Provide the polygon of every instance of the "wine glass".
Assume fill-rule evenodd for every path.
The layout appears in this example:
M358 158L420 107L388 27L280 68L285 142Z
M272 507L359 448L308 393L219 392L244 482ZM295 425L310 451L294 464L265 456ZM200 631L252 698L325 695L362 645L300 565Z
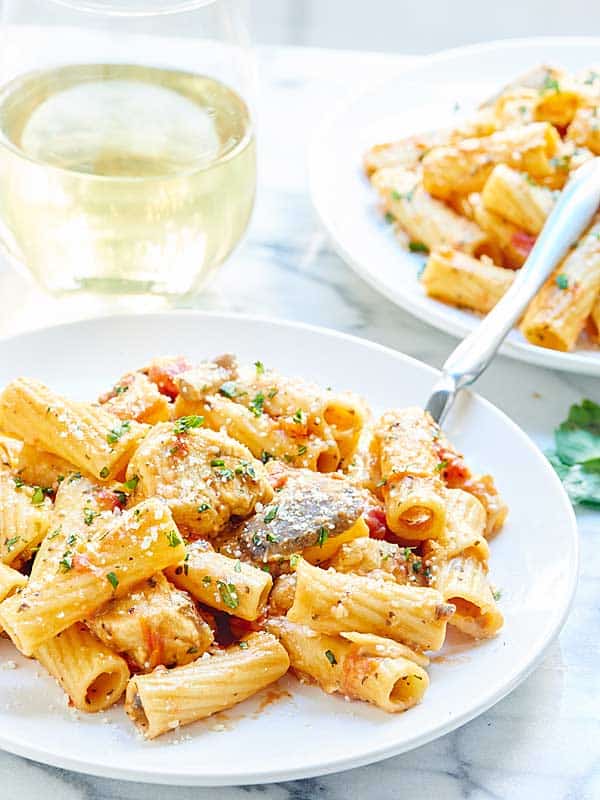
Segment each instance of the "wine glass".
M254 71L237 0L3 0L0 38L0 242L9 259L55 294L82 291L122 294L178 296L196 291L239 242L249 222L257 183L252 105Z

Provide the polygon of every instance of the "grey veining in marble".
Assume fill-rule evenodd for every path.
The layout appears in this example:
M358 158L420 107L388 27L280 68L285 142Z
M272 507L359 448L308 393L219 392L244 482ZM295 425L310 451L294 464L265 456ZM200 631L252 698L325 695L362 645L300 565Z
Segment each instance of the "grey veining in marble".
M582 546L581 577L573 611L561 635L535 673L505 700L461 729L415 751L375 765L323 778L268 786L222 789L171 788L120 782L77 775L0 753L0 798L78 800L237 800L248 798L275 800L396 800L400 798L455 800L597 800L600 796L600 623L597 612L600 592L600 515L585 511L578 515ZM440 365L455 342L399 310L362 283L332 251L315 218L306 192L305 149L311 130L331 104L362 81L384 76L406 62L401 58L295 50L264 49L261 53L262 85L260 131L261 183L256 212L247 240L193 307L241 311L305 321L343 330L387 344L434 365ZM542 447L549 443L553 427L564 417L569 404L586 395L600 400L598 380L553 372L499 358L478 384L478 390L505 411ZM80 316L87 311L74 301L49 302L15 274L0 270L0 335L47 323Z

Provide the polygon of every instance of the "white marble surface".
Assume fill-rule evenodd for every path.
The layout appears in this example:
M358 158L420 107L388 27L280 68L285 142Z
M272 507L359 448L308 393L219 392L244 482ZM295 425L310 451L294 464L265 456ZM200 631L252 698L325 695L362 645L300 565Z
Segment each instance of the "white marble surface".
M401 797L484 800L594 800L600 796L600 622L597 603L600 592L600 514L579 513L582 554L580 585L569 621L542 664L524 684L494 708L461 729L415 751L375 765L328 777L269 786L223 789L201 789L146 786L77 775L0 753L0 798L36 800L42 796L68 800L235 800L247 796L275 800L351 800L374 796L381 800ZM260 125L261 187L250 235L195 307L250 312L300 320L344 330L385 344L438 366L453 346L453 341L392 306L355 277L331 250L315 219L307 193L305 150L310 131L332 104L366 80L382 78L410 62L407 58L309 50L263 49L260 54L262 80ZM500 358L480 381L479 391L511 416L542 447L549 445L553 427L563 418L570 404L584 396L600 399L598 380L543 370ZM0 336L89 314L91 307L74 300L58 302L47 299L18 276L0 266Z

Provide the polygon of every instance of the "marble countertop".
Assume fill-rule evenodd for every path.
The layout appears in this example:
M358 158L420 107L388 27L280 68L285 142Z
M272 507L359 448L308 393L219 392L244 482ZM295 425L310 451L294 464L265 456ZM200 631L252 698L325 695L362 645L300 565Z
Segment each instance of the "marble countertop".
M593 800L600 797L600 626L597 595L600 591L600 514L578 512L582 554L580 582L573 610L563 631L536 672L506 699L464 727L412 752L377 764L327 777L274 785L225 789L204 789L148 786L77 775L0 753L0 795L8 800L37 800L44 795L66 800L236 800L245 796L275 800L360 800L374 794L380 800L405 797L482 800ZM193 307L256 313L313 323L342 330L377 341L439 367L455 342L401 311L361 282L332 250L312 210L307 191L305 151L312 130L331 105L368 81L384 79L413 61L409 57L285 48L264 48L258 51L261 77L259 129L260 183L256 212L246 240ZM600 399L598 379L558 373L499 358L478 383L478 391L502 409L542 447L549 444L554 426L565 417L569 405L584 396ZM0 265L0 336L110 310L73 299L52 301L17 274Z

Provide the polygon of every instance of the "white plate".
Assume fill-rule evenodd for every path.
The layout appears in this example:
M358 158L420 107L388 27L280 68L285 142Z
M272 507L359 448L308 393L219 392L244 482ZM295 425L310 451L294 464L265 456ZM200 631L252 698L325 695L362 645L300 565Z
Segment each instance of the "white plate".
M431 687L422 704L403 715L390 715L362 703L349 703L286 677L283 686L293 695L270 704L268 691L216 719L201 722L148 743L139 739L121 707L97 716L74 715L66 708L63 694L36 663L16 656L9 641L0 641L0 663L14 658L18 669L0 669L0 748L50 764L106 777L178 784L219 785L277 781L307 777L361 765L417 747L465 723L507 694L533 669L565 620L577 580L577 535L573 512L559 482L543 455L507 417L480 397L465 392L451 418L448 432L476 468L492 470L512 510L505 530L492 544L492 576L502 591L501 608L507 622L499 637L472 648L457 643L444 662L431 665ZM423 404L437 373L433 369L392 350L335 332L300 325L235 316L180 312L172 314L104 318L51 328L0 342L0 385L19 375L33 376L78 399L93 398L127 370L158 354L184 353L194 359L229 351L329 385L358 391L379 411L394 405Z
M425 258L407 252L400 246L391 227L377 210L377 196L362 172L363 155L370 145L404 137L416 133L455 125L482 101L520 73L540 63L557 64L574 71L599 61L600 38L578 38L574 37L504 41L446 51L419 61L415 67L405 69L394 78L372 88L336 109L315 135L309 153L310 184L313 201L337 252L366 281L390 300L421 319L453 335L462 337L474 329L480 319L475 314L457 309L427 297L417 277ZM502 352L517 359L548 367L600 376L600 351L592 350L564 353L533 346L516 330L509 335Z

